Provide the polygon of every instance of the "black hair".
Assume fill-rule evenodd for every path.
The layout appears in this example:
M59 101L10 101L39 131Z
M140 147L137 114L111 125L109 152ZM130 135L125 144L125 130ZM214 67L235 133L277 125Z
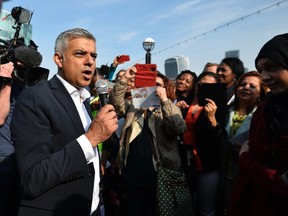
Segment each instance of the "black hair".
M197 84L203 77L207 76L210 76L214 78L217 83L221 82L219 75L213 72L207 71L202 72L200 75L199 75L197 79Z
M245 71L244 65L243 63L239 58L233 57L227 57L229 58L224 58L221 62L221 63L219 64L224 63L229 66L232 71L233 74L235 74L236 81Z

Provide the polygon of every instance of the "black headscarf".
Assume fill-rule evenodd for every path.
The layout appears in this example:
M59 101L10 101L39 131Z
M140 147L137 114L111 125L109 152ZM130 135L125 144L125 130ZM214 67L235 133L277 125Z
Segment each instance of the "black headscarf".
M268 58L274 61L282 66L287 69L288 69L288 33L286 33L284 34L278 35L274 37L270 40L263 46L259 52L259 53L255 60L255 65L257 69L257 64L260 58Z
M265 110L265 114L267 118L270 135L273 140L277 138L282 132L288 132L288 92L286 91L276 95L274 95L271 93L268 94L267 103ZM279 64L288 70L288 33L278 35L274 37L265 44L260 50L258 55L255 60L255 64L257 69L257 64L260 59L264 58L268 58Z

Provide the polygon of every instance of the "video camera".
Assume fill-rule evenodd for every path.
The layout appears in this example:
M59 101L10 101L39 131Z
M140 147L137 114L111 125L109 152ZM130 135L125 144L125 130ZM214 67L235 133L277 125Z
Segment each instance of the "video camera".
M12 80L17 80L23 82L27 86L31 86L37 83L42 80L48 80L49 70L45 68L39 67L42 61L42 56L37 50L38 46L31 39L28 46L25 43L23 38L19 38L19 33L21 29L21 24L29 24L33 13L21 7L14 7L9 15L1 20L5 20L10 14L15 20L15 26L11 26L15 29L14 38L8 41L0 39L0 51L1 65L10 62L10 61L14 63L14 70L12 76ZM4 83L4 78L0 76L0 83ZM5 80L7 81L7 77Z

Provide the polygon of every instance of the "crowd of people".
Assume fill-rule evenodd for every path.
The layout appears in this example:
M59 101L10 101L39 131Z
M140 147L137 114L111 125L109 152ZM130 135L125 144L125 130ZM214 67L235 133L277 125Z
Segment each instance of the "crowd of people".
M288 214L288 113L288 33L275 36L264 45L255 59L255 71L244 72L244 62L237 58L225 58L219 63L207 63L199 75L189 70L183 71L172 81L159 71L155 71L155 85L151 86L159 103L155 105L135 107L132 94L137 76L137 68L133 67L117 71L119 55L114 58L110 66L96 67L97 54L95 37L87 30L79 28L65 30L56 38L53 57L58 69L57 74L49 80L43 80L32 86L28 87L14 75L14 63L1 64L0 78L0 215L7 216L58 216L88 215L97 216L152 216L156 215L205 216L241 216L245 215L280 216ZM159 188L163 186L164 171L185 177L180 186L171 194L166 194ZM95 89L95 82L100 79L106 79L109 84L108 103L99 105L99 98ZM206 96L202 98L202 90L206 86L217 88L216 96ZM169 181L169 187L173 188L179 182ZM184 196L183 188L187 188L188 196Z

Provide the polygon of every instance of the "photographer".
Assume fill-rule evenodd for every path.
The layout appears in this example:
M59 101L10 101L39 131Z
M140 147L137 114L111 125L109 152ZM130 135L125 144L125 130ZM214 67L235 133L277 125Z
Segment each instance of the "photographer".
M12 82L13 71L14 69L14 64L11 62L1 65L0 78L0 82L1 86L0 91L0 150L0 186L0 215L17 215L18 203L18 197L17 193L18 185L17 168L15 159L14 150L13 144L11 140L10 124L14 107L16 100L21 88L19 87L18 82Z
M11 88L12 74L14 67L12 62L9 62L9 63L2 65L1 64L0 77L1 88L0 91L0 108L1 106L0 115L0 126L1 126L5 123L7 116L9 112L10 106L10 100Z
M14 19L17 26L12 27L16 29L13 40L7 41L0 39L0 57L1 61L0 78L0 153L0 215L11 216L17 215L19 203L19 180L17 167L14 150L14 146L11 137L10 125L16 102L18 96L26 86L30 86L35 84L41 80L48 77L49 70L47 69L38 67L42 60L41 54L37 52L37 44L32 49L32 46L26 46L23 38L19 38L19 33L21 29L22 20L20 20L21 12L26 10L20 7L16 7L12 9L11 14Z

